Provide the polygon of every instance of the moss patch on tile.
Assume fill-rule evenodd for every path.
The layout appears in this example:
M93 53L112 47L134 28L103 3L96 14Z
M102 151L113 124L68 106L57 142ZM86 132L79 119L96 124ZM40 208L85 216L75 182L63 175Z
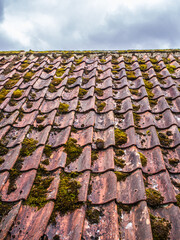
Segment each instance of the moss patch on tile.
M97 94L99 96L103 96L103 90L99 88L95 88L94 90L95 94Z
M129 89L131 93L132 94L137 96L141 96L141 92L140 92L136 89Z
M65 70L65 67L62 67L56 70L56 74L54 74L58 77L60 77L64 74Z
M64 152L68 153L67 154L66 162L66 166L70 164L70 163L75 161L78 157L79 158L83 150L83 149L78 143L77 145L77 140L73 138L70 137L66 143L64 147Z
M152 188L147 188L146 190L146 194L147 200L146 200L148 205L152 207L156 207L160 206L163 202L164 198L159 191L156 190Z
M106 106L106 102L103 102L96 99L97 112L101 112L105 107Z
M125 181L126 179L130 174L131 173L127 173L115 171L116 177L117 177L117 181Z
M117 167L124 168L126 164L125 165L125 160L121 159L123 158L114 157L114 162Z
M24 82L29 82L33 76L34 74L34 72L32 71L30 71L26 73L23 78L24 80Z
M5 89L8 89L6 90L13 88L19 80L20 76L19 78L19 73L18 75L17 73L18 77L13 77L7 81L4 85ZM15 73L13 76L16 75Z
M50 73L52 71L53 65L49 65L49 66L43 69L46 73Z
M117 128L116 127L114 131L115 133L115 144L116 146L124 144L127 142L127 134L123 131Z
M91 224L98 224L100 220L100 216L101 218L104 214L103 213L102 207L101 206L99 211L96 207L92 206L91 207L89 203L87 206L86 214L86 218L89 222Z
M7 154L9 150L6 146L6 143L2 140L0 140L0 156L3 156Z
M47 192L49 191L47 191L54 178L55 177L52 177L48 171L46 171L40 164L40 166L38 169L37 174L32 187L29 195L27 199L24 203L26 205L28 205L32 207L38 207L38 209L39 209L45 206L45 205L48 201L46 198Z
M20 151L20 155L23 157L29 156L33 154L32 153L36 150L38 141L33 139L34 138L25 138L22 143L22 146Z
M4 88L3 87L0 91L0 104L5 100L6 96L9 92L11 90L8 90Z
M2 218L8 215L9 211L10 212L14 205L13 203L6 203L1 201L1 197L0 199L0 223L2 219Z
M141 64L140 66L140 70L143 71L145 71L147 69L147 65L145 64Z
M133 116L134 122L136 127L140 127L139 123L141 118L142 117L138 114L134 112L133 111Z
M172 158L167 160L169 161L169 163L171 166L176 167L180 161L178 160L180 159Z
M133 110L134 111L136 112L137 111L140 109L140 105L138 104L139 105L132 104Z
M65 103L60 103L58 109L58 113L67 113L69 108L69 105Z
M141 152L137 152L139 153L142 166L145 167L147 164L147 159Z
M130 80L135 80L137 78L134 71L127 71L126 74L127 74L127 78Z
M158 133L158 137L161 145L164 146L170 146L173 141L173 140L168 137L167 132L165 133Z
M12 95L12 98L20 98L22 95L24 91L19 89L18 89L14 91Z
M76 78L69 78L67 82L68 85L71 85L75 83L76 82Z
M171 223L167 220L163 218L158 217L151 214L150 215L151 226L153 238L155 240L168 240L169 238L169 236L171 228Z
M87 94L88 90L81 88L79 90L79 95L78 93L79 98L82 98Z
M48 145L46 144L44 148L43 152L45 155L45 156L49 158L52 154L53 150L51 146L52 145Z
M89 78L82 78L82 85L84 85L88 83L89 82Z
M176 66L168 64L166 66L170 74L173 74L175 72Z
M104 149L104 141L102 139L98 138L95 143L96 144L96 148L100 150Z
M98 151L96 150L91 150L91 164L93 167L94 161L96 161L98 158Z

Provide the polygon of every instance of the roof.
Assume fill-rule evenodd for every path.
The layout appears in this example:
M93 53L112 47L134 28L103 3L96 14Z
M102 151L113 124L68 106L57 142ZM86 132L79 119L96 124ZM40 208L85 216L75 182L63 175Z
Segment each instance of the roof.
M180 233L180 159L180 51L120 52L116 51L110 52L58 52L12 52L0 54L0 167L0 239L61 239L65 240L70 239L144 239L179 239Z

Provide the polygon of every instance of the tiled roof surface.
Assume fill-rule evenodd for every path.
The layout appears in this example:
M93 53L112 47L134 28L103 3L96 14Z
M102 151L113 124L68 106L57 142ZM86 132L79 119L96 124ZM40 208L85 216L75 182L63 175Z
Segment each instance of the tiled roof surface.
M58 240L77 239L114 239L180 239L180 89L180 52L174 53L159 53L121 54L117 52L91 53L72 54L71 52L42 54L21 52L17 54L1 54L0 59L0 194L0 239L53 239Z

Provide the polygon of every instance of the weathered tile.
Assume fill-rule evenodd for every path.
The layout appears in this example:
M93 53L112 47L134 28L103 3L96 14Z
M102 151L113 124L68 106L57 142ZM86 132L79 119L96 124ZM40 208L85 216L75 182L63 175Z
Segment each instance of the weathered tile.
M68 139L70 133L71 127L68 127L62 130L55 129L51 129L48 140L47 144L53 147L58 147L66 143Z
M92 144L93 132L93 127L89 127L89 128L81 130L78 130L78 131L74 133L74 132L71 133L71 137L77 140L77 144L81 145L79 146L84 146L88 144Z
M6 136L6 140L8 141L7 145L8 149L9 147L13 147L21 143L23 140L29 129L29 126L27 126L27 127L19 129L17 128L11 128L9 132L8 132Z
M51 101L45 100L43 101L39 109L42 113L48 113L52 111L53 111L53 110L58 108L60 103L60 98L56 98L56 99Z
M19 113L19 111L16 111L11 114L6 113L2 113L3 115L3 117L1 121L0 122L0 128L4 127L8 125L12 125L17 117Z
M17 119L15 123L14 121L13 127L20 128L26 127L28 125L32 125L38 113L38 111L35 111L31 113L24 113L22 118L21 119Z
M73 123L74 127L79 128L86 128L90 126L94 126L95 120L95 113L94 111L90 111L86 113L77 113L75 114L74 125Z
M109 148L107 147L115 145L114 132L114 127L111 127L105 130L101 130L97 131L94 132L93 141L94 141L93 145L92 145L94 149L104 149ZM101 148L101 147L99 148L98 145L98 139L102 140L103 142L103 147Z
M113 111L109 111L108 113L100 114L96 113L95 116L95 123L94 127L97 129L101 130L106 129L109 127L114 125L114 116Z

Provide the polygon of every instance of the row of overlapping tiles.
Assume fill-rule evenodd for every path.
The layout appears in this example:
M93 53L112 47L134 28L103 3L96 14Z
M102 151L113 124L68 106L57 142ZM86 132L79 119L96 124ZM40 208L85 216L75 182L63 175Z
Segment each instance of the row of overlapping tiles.
M108 102L111 107L102 114L93 111L95 108L95 101L91 87L95 85L95 78L89 76L94 83L87 88L91 94L85 96L86 100L80 100L81 107L79 112L75 112L78 101L77 97L79 88L77 82L81 83L82 70L77 70L75 76L77 80L70 93L64 92L63 91L65 82L57 87L58 91L54 93L55 96L49 98L43 99L46 93L52 96L47 90L46 86L51 82L51 77L56 73L41 80L42 75L47 73L42 72L40 76L31 81L27 85L21 81L19 89L26 89L15 108L8 110L8 103L10 95L5 99L6 103L3 106L4 114L12 112L5 121L1 120L1 137L5 136L9 141L8 145L10 152L5 157L5 161L1 166L1 170L2 188L1 192L3 201L17 201L21 199L26 199L32 186L40 161L44 160L43 149L46 142L53 147L58 147L58 151L54 151L50 159L50 164L46 167L48 171L53 171L54 179L49 189L47 199L55 199L59 182L59 168L65 168L65 171L76 171L83 172L78 179L82 185L79 196L80 201L87 201L87 193L90 176L89 170L103 174L91 176L92 192L88 198L94 204L104 204L105 212L104 216L105 220L102 218L99 226L93 225L89 228L88 223L84 222L84 234L85 240L98 233L96 228L98 228L102 236L108 225L111 229L104 239L118 239L119 230L118 230L116 205L113 200L127 204L132 204L142 201L128 216L127 220L123 220L124 224L139 211L143 212L148 215L146 203L142 200L146 200L142 171L151 174L148 177L148 183L159 190L164 198L164 203L176 202L175 195L179 193L179 189L172 185L170 179L169 174L166 170L164 160L168 168L174 183L179 183L179 168L170 166L167 159L174 157L179 158L179 137L178 102L175 105L178 109L173 111L168 105L165 109L159 109L158 113L160 114L164 111L162 119L157 122L153 113L150 107L139 111L141 113L140 130L143 134L136 134L134 126L132 108L133 95L128 95L128 82L127 78L122 76L118 83L126 82L126 84L119 89L117 98L112 95L112 78L104 75L108 70L102 73L103 83L108 80L110 85L97 86L104 89L104 96L106 91L111 93L111 94L101 98ZM12 168L18 156L22 142L27 133L30 139L32 137L38 140L38 147L32 156L25 158L22 168L22 174L17 181L17 190L8 195L7 193L8 185L8 170ZM37 212L26 206L22 206L17 218L22 224L29 225L24 227L24 232L19 232L20 229L16 223L12 230L12 234L17 238L25 235L30 229L31 234L37 234L33 230L32 222L37 220L42 221L42 217L46 214L46 225L48 220L47 212L51 213L54 204L50 202L41 210ZM114 166L114 155L113 146L115 145L114 136L114 126L124 129L127 133L128 139L127 143L121 146L125 151L125 158L126 166L122 169ZM63 151L63 146L69 138L70 132L72 137L77 139L78 144L84 147L81 156L76 161L65 167L66 159L66 155ZM171 131L173 141L168 150L168 157L162 155L160 144L155 127L160 128L162 132ZM21 121L16 119L19 113L18 110L30 93L31 86L38 96L34 101L33 109L23 108L24 116ZM84 207L80 210L76 210L73 214L64 217L64 220L59 215L59 222L63 221L67 222L74 217L74 223L77 219L81 219L78 230L72 232L80 235L82 231L82 226L85 212ZM91 145L95 150L96 146L94 143L99 138L104 140L105 150L99 152L97 161L91 167ZM124 104L124 109L122 106L123 120L119 120L113 113L115 107L112 100L121 99L128 100L131 107L128 110L128 103ZM175 82L170 76L164 79L171 82L163 93L158 96L159 99L164 98L164 92L170 92L170 96L177 101L179 96ZM122 225L126 240L130 235L135 236L142 232L146 223L148 230L146 232L149 240L151 235L150 224L144 222L142 228L137 230L135 226L130 226L130 230L125 230ZM35 120L39 110L48 115L43 124L45 128L41 131L37 131L38 124ZM56 111L60 101L68 102L69 106L69 113L56 116ZM66 235L69 229L62 229L62 223L59 227L48 226L46 233L51 240L56 233L58 228ZM112 170L128 172L132 172L125 181L117 182L115 174ZM138 151L142 151L148 160L146 167L142 167ZM28 214L32 215L33 221L25 223L22 219ZM71 125L79 129L77 132L71 132ZM148 98L144 96L138 103L146 98L145 106L148 105ZM160 85L155 77L151 77L158 83L157 86L161 90ZM16 215L20 205L18 203L15 209ZM67 96L60 100L59 96L63 96L63 92ZM31 124L35 127L28 133ZM34 86L38 81L42 81L36 85L41 87L37 88ZM178 208L173 205L170 205L170 209ZM101 65L107 67L109 62ZM108 221L115 223L113 227ZM135 82L144 80L138 78ZM69 227L73 229L73 222ZM109 216L112 210L113 216ZM140 89L144 87L142 83ZM148 130L151 134L146 134ZM148 220L147 216L144 221ZM107 223L106 227L103 222ZM38 231L38 234L43 234Z

